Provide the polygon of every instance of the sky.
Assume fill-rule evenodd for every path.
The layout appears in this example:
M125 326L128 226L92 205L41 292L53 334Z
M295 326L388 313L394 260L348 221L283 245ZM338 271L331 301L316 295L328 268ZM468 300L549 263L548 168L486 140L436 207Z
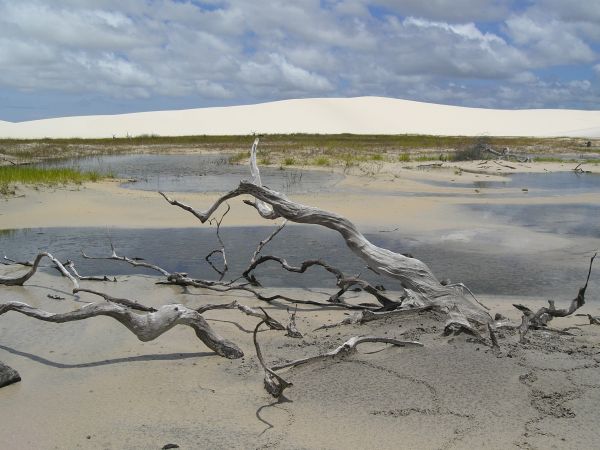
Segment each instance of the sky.
M512 109L539 108L600 109L600 0L548 0L530 1L498 0L270 0L223 1L215 0L0 0L0 121L20 121L51 117L250 104L292 98L382 96L462 106Z

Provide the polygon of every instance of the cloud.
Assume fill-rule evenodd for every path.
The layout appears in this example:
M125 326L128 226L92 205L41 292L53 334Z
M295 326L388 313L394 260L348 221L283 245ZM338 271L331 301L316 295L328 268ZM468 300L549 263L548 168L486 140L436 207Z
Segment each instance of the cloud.
M301 0L294 2L279 0L180 1L162 0L56 0L48 3L40 0L0 1L0 90L10 91L13 104L21 92L57 92L75 104L82 98L106 99L105 103L132 110L160 103L161 109L183 105L202 106L266 101L290 97L380 95L475 106L498 105L505 107L576 105L595 107L590 101L598 96L600 77L589 77L590 70L598 73L597 43L600 39L599 8L590 2L545 0L515 10L513 0L433 0L429 3L415 0ZM30 97L23 95L23 102L31 102ZM564 79L561 70L570 71ZM568 83L581 80L577 86Z
M505 0L404 0L400 2L393 0L378 0L373 4L387 7L391 11L406 16L415 16L427 18L433 20L460 23L475 21L488 21L499 20L505 17L509 13L512 1Z

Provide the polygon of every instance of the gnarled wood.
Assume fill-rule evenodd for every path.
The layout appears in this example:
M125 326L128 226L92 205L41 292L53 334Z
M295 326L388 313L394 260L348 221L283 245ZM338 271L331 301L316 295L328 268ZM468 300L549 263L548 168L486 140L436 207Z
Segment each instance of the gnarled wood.
M481 324L486 324L492 319L484 309L472 304L458 289L442 285L422 261L374 245L360 233L354 224L342 216L313 207L300 204L287 199L284 195L272 190L243 180L237 188L222 196L208 209L202 212L194 210L193 214L203 222L207 221L218 207L225 201L244 194L251 195L256 199L271 205L275 214L292 222L324 226L340 233L351 250L365 261L371 267L378 272L398 280L407 293L407 299L418 305L435 304L446 309L454 305L471 321ZM168 202L179 206L175 201Z
M571 302L568 308L560 309L556 309L554 300L548 300L549 306L541 308L535 313L527 307L519 304L513 305L523 313L521 325L519 327L520 340L523 341L529 329L534 328L534 329L541 328L546 329L547 324L555 317L564 317L572 314L585 304L585 293L587 289L593 264L597 254L596 252L590 259L588 272L585 285L579 289L578 294Z
M191 327L195 332L198 338L208 347L219 355L231 359L241 358L244 354L238 346L216 334L201 315L196 311L180 304L164 305L154 312L136 313L125 307L111 302L101 303L91 303L77 310L64 313L51 313L20 302L8 302L0 305L0 315L13 311L47 322L60 323L82 320L98 316L108 316L118 321L136 335L139 340L145 342L153 340L177 325L183 325Z

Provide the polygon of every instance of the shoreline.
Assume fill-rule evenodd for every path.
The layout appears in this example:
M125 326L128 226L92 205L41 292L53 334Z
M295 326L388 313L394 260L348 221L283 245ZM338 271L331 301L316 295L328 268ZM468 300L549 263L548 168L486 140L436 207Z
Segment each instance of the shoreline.
M554 319L552 327L569 328L572 336L532 330L526 343L519 345L516 331L501 332L501 355L467 335L443 336L444 318L432 313L315 330L347 318L348 311L298 305L297 324L305 338L295 340L273 332L258 333L262 351L270 365L331 350L354 335L375 335L422 342L422 348L396 348L381 344L367 344L352 356L291 369L280 373L294 385L286 391L286 399L277 402L264 391L261 371L252 343L252 331L258 319L227 310L207 311L206 318L215 331L239 345L246 357L232 361L214 355L188 328L176 327L154 341L141 342L115 320L105 317L59 325L41 322L15 313L0 317L0 360L19 371L23 381L0 389L0 448L159 448L171 442L183 448L397 448L399 443L409 448L591 448L600 438L596 423L600 393L600 329L578 316ZM400 227L403 233L421 233L437 244L449 239L460 243L466 229L482 234L488 252L588 250L587 244L595 239L545 233L508 223L483 224L460 206L480 202L522 205L555 204L557 197L531 197L517 189L498 189L499 197L484 197L472 188L435 186L424 180L468 182L499 179L497 174L456 173L457 168L421 170L403 168L405 162L385 165L371 176L350 172L332 193L289 195L296 201L338 212L367 232ZM25 197L0 201L0 218L3 228L106 226L129 228L182 228L202 226L196 218L166 203L156 192L120 188L117 180L51 190L25 189ZM157 276L121 275L118 282L84 282L86 287L154 306L177 302L191 307L237 300L244 305L263 308L283 323L288 318L287 304L261 302L241 291L222 295L211 291L156 285ZM74 298L69 281L52 271L41 271L22 287L1 287L6 301L21 301L52 312L69 312L99 298L85 293ZM521 315L510 303L522 303L533 309L546 304L543 297L478 295L491 309L517 322ZM274 222L260 218L254 209L234 200L223 226L273 226ZM266 288L299 299L321 299L334 291L323 289ZM199 209L208 207L219 193L176 193L172 196ZM560 196L561 201L600 204L600 192ZM600 304L592 299L579 312L600 315ZM534 168L539 172L561 170L565 165L544 163ZM0 276L24 271L23 267L0 265ZM585 273L568 284L574 297ZM360 294L348 293L348 300L357 304L367 299ZM596 266L588 300L596 297ZM525 166L507 170L517 174L533 168ZM48 299L48 293L65 297L65 301ZM569 298L559 298L556 307L564 307ZM476 162L461 166L468 169L481 164ZM428 196L409 196L418 191Z

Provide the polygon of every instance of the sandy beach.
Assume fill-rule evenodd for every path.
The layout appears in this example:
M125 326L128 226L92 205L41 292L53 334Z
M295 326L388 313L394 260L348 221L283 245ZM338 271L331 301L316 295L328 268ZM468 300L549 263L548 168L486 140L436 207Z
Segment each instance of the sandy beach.
M315 331L318 327L345 319L348 311L299 306L297 323L305 338L294 340L274 331L258 333L265 358L272 364L329 351L355 335L372 335L419 341L423 348L398 348L376 343L361 346L357 354L344 358L320 361L280 373L294 385L285 392L287 398L277 401L266 393L252 343L252 331L258 320L235 311L210 311L204 314L215 331L238 344L246 356L238 361L218 357L194 337L193 331L178 326L154 341L143 343L111 318L100 318L61 325L45 323L13 313L0 317L0 360L19 371L24 381L1 389L0 446L4 448L158 448L170 443L185 448L477 448L592 448L600 436L596 426L600 368L600 331L581 316L553 320L553 328L570 328L568 336L533 330L526 343L519 344L517 331L502 331L500 354L467 335L442 336L444 318L434 311ZM498 178L498 172L472 173L477 164L470 162L445 168L427 169L389 163L373 177L348 173L337 188L345 193L299 194L294 200L340 213L367 231L398 227L429 236L432 242L461 241L469 229L494 236L489 252L586 250L599 240L549 234L509 224L480 225L458 208L460 204L481 202L481 191L428 184L425 180L446 182ZM22 196L0 202L2 228L106 226L128 228L201 227L194 217L169 205L156 193L122 188L114 181L53 190L20 189ZM87 287L155 306L176 302L190 307L235 301L254 307L262 306L277 319L285 322L287 303L263 303L247 293L220 294L207 290L155 285L156 277L130 275L118 277L118 282L81 282ZM23 302L52 312L66 312L98 299L86 293L73 297L68 279L45 269L22 287L2 287L5 300ZM510 303L521 302L533 309L546 303L542 297L483 296L479 298L495 313L501 313L517 323L521 315ZM557 201L554 197L530 197L514 187L484 201L531 205ZM271 225L238 200L233 202L227 225ZM299 299L324 300L332 290L266 289ZM218 193L177 193L177 198L201 209L210 205ZM522 164L500 172L555 171L571 167L548 164ZM597 276L593 276L584 313L599 315ZM600 203L599 193L561 197L561 202ZM24 272L22 266L0 265L1 276ZM582 269L580 277L568 289L575 296L585 277ZM359 304L364 294L350 293L346 300ZM373 202L373 193L384 196L385 201ZM47 294L61 295L66 300L51 300ZM556 298L560 306L573 298ZM401 195L417 192L427 196Z

